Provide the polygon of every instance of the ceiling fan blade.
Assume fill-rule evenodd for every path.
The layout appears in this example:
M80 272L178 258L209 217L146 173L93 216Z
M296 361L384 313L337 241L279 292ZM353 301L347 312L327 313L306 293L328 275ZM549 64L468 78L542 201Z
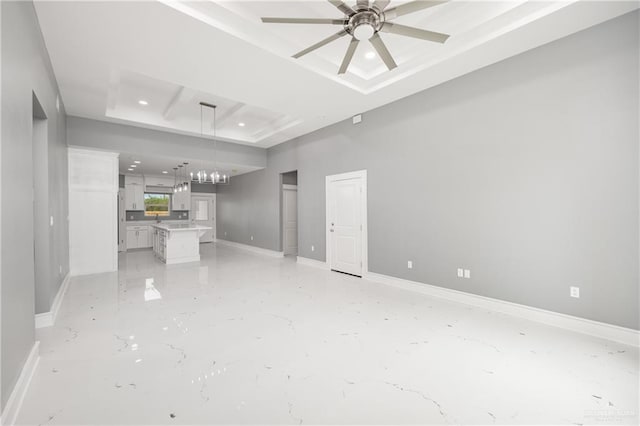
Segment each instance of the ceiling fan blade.
M343 61L337 74L344 74L347 70L350 63L353 57L359 42L354 36L349 44L347 51L345 54Z
M390 2L390 0L375 0L372 6L372 8L376 9L378 12L382 12L388 5Z
M272 23L295 24L320 24L343 25L349 21L345 19L336 19L314 18L285 18L263 17L261 19L263 23Z
M374 48L385 64L390 71L398 66L397 65L394 60L383 41L378 32L377 32L369 39Z
M292 57L297 59L319 48L348 34L346 30L341 30L341 31L315 44L293 55Z
M450 0L419 0L411 2L405 3L385 11L385 18L388 20L396 18L396 17L412 13L448 2Z
M380 30L380 31L384 32L426 40L434 42L443 43L449 38L449 35L445 34L402 25L389 22L385 22Z
M330 3L336 7L346 15L351 16L355 14L355 11L350 7L340 0L328 0Z
M368 9L369 5L369 1L367 0L357 0L356 5L356 7L358 10L363 9Z

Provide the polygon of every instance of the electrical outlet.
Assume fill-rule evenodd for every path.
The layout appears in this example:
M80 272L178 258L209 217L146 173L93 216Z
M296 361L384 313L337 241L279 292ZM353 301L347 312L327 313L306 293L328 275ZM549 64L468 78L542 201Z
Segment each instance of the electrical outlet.
M458 268L457 271L457 277L462 278L463 278L464 274L464 272L462 268Z
M250 237L251 241L255 240L254 239L254 236L253 235Z
M314 252L315 250L315 248L313 244L311 247L311 251Z
M227 232L225 230L224 234L225 238L227 236Z
M470 278L470 271L469 269L465 269L464 272L464 278L468 278L466 279Z
M574 286L570 287L570 296L574 298L580 298L580 291L579 287L575 287Z
M408 269L412 269L413 265L412 261L410 259L407 263L407 267Z
M130 217L130 220L133 220L134 218L134 217L132 214Z
M50 216L50 226L53 227L54 221L54 217L52 216Z
M59 273L62 274L62 267L63 266L59 265Z

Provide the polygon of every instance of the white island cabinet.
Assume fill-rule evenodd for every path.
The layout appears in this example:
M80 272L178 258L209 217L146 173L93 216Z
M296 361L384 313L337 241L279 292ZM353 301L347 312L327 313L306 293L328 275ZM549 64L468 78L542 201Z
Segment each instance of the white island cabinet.
M153 238L152 245L154 254L167 264L173 264L200 261L200 256L199 250L200 238L206 231L213 229L211 227L189 224L152 224L153 234Z

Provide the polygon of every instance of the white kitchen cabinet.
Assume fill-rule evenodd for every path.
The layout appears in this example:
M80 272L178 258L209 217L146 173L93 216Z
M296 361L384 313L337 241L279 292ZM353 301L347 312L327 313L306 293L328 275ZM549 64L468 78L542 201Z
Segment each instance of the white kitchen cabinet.
M125 209L128 211L144 211L144 180L142 177L132 176L125 176Z
M191 193L190 188L186 191L181 191L173 193L172 210L177 211L189 211L191 206L190 207L191 201Z
M153 192L158 188L169 188L167 189L173 188L174 182L174 177L156 176L145 176L144 182L148 192Z
M149 227L147 226L128 226L127 229L127 250L131 249L142 248L147 248L152 246L151 241Z

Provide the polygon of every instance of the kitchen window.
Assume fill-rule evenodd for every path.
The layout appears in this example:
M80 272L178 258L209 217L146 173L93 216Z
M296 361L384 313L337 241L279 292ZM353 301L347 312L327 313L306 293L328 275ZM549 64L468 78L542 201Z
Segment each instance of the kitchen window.
M161 193L145 193L144 196L145 212L145 216L170 216L170 195Z

